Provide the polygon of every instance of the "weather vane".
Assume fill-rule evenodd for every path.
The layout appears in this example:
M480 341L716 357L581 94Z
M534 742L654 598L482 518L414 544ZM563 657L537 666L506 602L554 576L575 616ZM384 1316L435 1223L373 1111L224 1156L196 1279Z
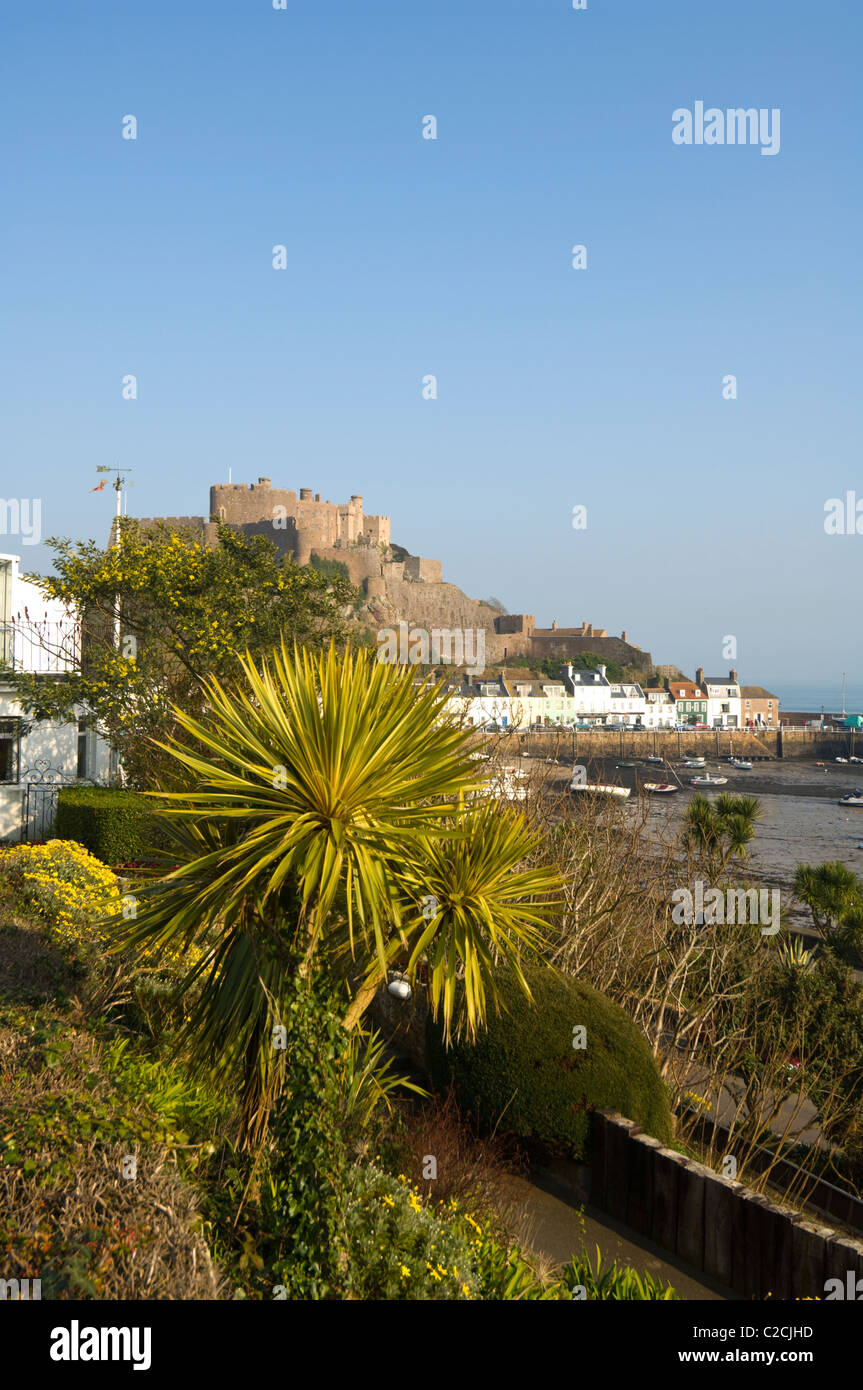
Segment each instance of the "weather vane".
M96 470L99 473L116 473L114 487L116 495L116 518L121 517L121 499L125 494L125 489L134 484L122 477L122 475L131 472L132 468L125 468L99 465ZM89 490L92 492L100 492L106 487L107 479L103 478L100 483Z

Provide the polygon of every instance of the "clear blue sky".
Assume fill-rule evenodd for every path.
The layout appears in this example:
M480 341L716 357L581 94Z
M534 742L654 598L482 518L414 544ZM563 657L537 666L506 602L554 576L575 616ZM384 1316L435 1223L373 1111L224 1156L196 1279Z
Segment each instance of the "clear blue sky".
M727 0L721 5L645 0L590 0L582 13L565 0L295 0L277 12L269 0L92 0L87 5L19 0L4 7L2 45L5 190L2 232L4 495L43 498L43 533L105 539L114 495L89 495L98 463L133 467L132 513L206 513L210 482L226 479L311 487L335 501L362 492L367 511L390 513L394 540L443 562L445 577L478 598L492 594L543 624L592 621L688 668L724 669L722 637L735 634L743 680L863 678L859 613L863 536L825 536L824 501L863 485L861 462L861 213L859 72L863 9L857 0ZM696 103L781 109L781 150L673 144L671 111ZM48 551L22 547L26 566L47 569ZM571 269L572 244L588 246L588 270ZM422 400L424 374L439 377L439 400ZM138 400L121 399L124 374L138 376ZM573 505L588 506L588 530L572 530ZM288 247L288 270L271 269L275 243ZM737 375L739 399L722 400L722 378ZM438 141L421 139L422 117L437 117ZM138 141L120 138L126 114L138 118Z

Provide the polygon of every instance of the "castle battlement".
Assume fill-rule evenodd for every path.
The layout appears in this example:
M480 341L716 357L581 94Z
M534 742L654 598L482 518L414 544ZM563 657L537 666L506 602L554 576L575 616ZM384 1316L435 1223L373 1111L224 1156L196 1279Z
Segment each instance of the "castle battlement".
M354 494L347 503L333 503L307 487L298 491L271 487L271 478L260 476L255 484L215 484L210 488L210 510L212 518L240 528L271 526L276 534L281 533L299 564L308 564L312 552L349 546L390 546L390 517L364 514L362 495Z

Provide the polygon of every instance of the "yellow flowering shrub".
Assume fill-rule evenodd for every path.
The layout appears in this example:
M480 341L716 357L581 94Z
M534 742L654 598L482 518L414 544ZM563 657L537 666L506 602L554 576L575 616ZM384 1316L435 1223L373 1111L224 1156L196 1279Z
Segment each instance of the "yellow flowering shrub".
M107 924L111 917L122 911L122 900L116 874L76 841L52 840L40 845L18 845L2 853L0 865L25 906L36 910L58 944L76 953L85 945L104 950L110 940Z
M134 912L135 896L124 890L116 874L81 844L73 840L53 839L44 844L20 844L0 853L0 867L26 908L36 911L51 937L73 957L104 952L112 942L111 920L121 914L130 915ZM153 969L172 970L181 964L188 967L200 960L200 951L194 948L181 959L177 953L141 951L137 958L138 964Z

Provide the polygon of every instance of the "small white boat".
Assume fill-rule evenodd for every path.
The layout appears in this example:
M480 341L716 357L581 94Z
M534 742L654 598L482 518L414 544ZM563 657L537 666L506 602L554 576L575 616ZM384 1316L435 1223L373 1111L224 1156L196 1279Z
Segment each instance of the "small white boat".
M838 756L833 760L839 764L846 764L848 761L848 759L840 756Z
M676 785L669 783L662 783L644 782L643 789L647 792L655 794L669 794L676 793L679 789Z
M718 786L727 784L727 778L723 777L705 776L690 779L692 785L698 787Z
M857 756L852 755L848 758L849 763L859 764L863 763L863 759Z
M664 759L657 755L650 755L645 758L645 761L649 763L662 765L664 763Z
M858 791L848 793L840 799L838 805L849 806L863 806L863 792Z
M685 756L683 762L683 766L690 767L701 768L705 766L705 758L701 756Z
M735 758L730 758L730 765L739 770L752 770L753 765L751 761L745 759Z
M500 798L517 801L524 801L527 796L528 773L515 767L507 767L497 771L490 783L489 788L492 794Z
M611 784L590 784L573 781L570 785L570 792L578 792L612 796L620 798L628 798L630 794L629 788Z

